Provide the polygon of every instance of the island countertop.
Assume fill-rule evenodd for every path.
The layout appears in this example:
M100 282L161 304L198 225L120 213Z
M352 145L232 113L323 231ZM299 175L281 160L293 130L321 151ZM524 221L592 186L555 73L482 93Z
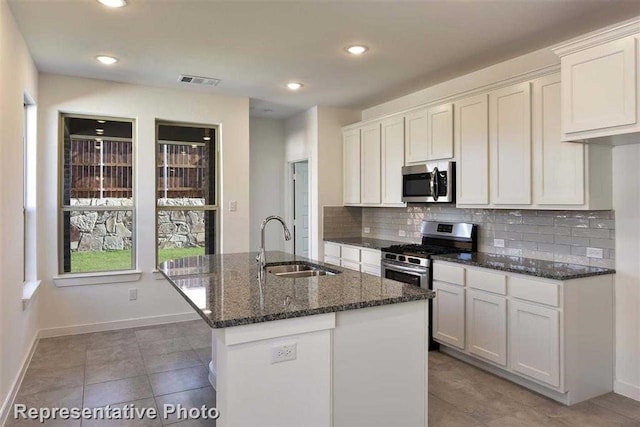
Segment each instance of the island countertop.
M433 292L414 286L347 269L339 268L303 257L270 250L266 255L267 263L281 263L297 261L318 264L329 270L338 270L340 274L302 278L287 278L265 273L262 282L258 278L257 253L241 253L199 256L167 261L159 265L160 271L193 308L214 328L221 328L327 313L433 298Z

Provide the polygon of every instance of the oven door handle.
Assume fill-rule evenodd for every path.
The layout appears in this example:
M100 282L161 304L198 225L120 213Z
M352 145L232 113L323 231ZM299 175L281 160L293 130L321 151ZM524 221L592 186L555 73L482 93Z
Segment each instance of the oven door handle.
M428 273L428 268L426 269L417 269L409 267L405 267L394 263L383 262L382 265L385 268L393 269L404 272L417 273L417 274L424 275Z

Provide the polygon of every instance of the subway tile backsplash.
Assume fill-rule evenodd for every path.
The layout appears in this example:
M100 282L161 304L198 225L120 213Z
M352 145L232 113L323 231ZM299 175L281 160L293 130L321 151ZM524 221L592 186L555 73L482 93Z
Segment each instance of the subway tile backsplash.
M361 236L408 242L420 242L420 225L422 220L427 220L476 223L479 227L479 250L485 252L603 267L614 268L615 246L614 236L615 222L614 211L551 211L521 210L465 209L452 207L421 205L416 205L403 208L359 208L329 207L325 208L324 228L324 237L348 237ZM589 258L585 256L587 247L599 248L603 250L603 259ZM504 240L504 247L495 246L495 239ZM359 225L362 234L357 234L354 229ZM349 234L340 234L341 230ZM370 233L363 233L368 228ZM405 237L400 236L402 231Z

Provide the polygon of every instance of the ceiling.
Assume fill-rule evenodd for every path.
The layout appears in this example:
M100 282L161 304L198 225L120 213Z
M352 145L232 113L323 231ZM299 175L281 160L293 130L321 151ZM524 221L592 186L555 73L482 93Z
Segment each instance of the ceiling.
M108 9L94 0L8 0L39 70L45 72L156 86L171 87L250 97L253 116L284 118L314 105L356 108L364 108L640 14L640 0L538 0L330 1L307 1L128 0L128 5L120 9ZM177 83L180 74L220 78L222 82L215 89ZM370 46L369 52L359 58L348 55L343 48L353 42ZM94 56L107 53L119 58L121 62L109 67L96 63ZM283 86L287 81L301 81L305 86L296 93Z

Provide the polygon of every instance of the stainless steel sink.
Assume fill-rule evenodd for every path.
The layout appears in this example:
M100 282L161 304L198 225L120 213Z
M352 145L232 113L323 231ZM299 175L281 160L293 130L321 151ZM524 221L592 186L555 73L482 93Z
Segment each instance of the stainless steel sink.
M336 270L332 270L316 264L306 263L288 263L284 264L266 264L266 271L271 274L281 277L296 278L319 276L332 275L339 274L340 272Z

